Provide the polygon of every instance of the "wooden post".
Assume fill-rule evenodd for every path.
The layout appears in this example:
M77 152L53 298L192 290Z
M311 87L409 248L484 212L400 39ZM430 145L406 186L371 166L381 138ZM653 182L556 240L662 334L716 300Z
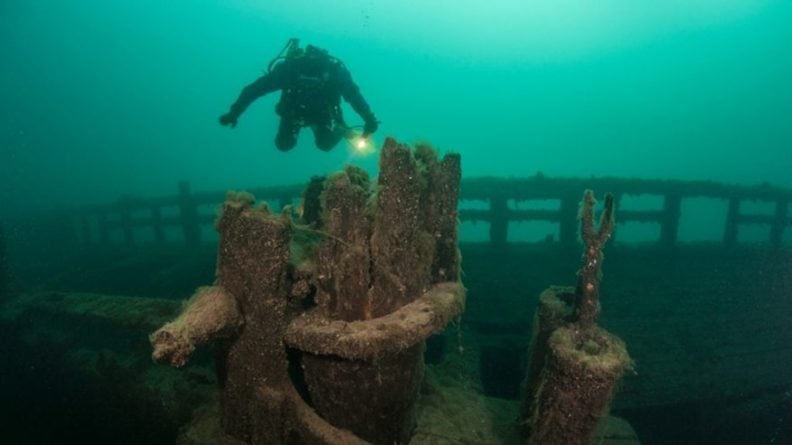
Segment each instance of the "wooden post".
M195 245L200 243L200 225L198 219L197 207L191 195L190 186L189 182L185 181L179 181L179 204L181 221L186 245Z
M774 220L771 227L770 240L772 247L778 247L782 244L784 231L789 223L789 218L787 214L787 210L789 202L788 198L783 197L776 200L776 208Z
M621 199L623 195L620 193L612 193L614 204L613 203L614 210L614 214L619 213L620 208L621 204ZM613 230L608 240L613 244L616 240L617 231L617 227L618 226L614 225Z
M432 268L432 274L434 282L451 281L460 281L460 254L458 244L458 232L459 216L458 207L461 177L461 157L457 154L447 154L439 163L439 169L434 173L433 186L431 191L437 198L433 206L436 219L431 230L436 242L435 257Z
M676 243L678 236L679 219L681 212L681 196L677 194L666 194L664 202L663 217L660 222L661 226L660 242L663 247L673 247Z
M736 198L731 198L729 201L729 205L726 219L723 242L728 248L736 244L738 231L738 224L740 205L740 199Z
M605 417L618 380L631 363L623 341L596 325L599 312L599 290L603 257L602 250L615 225L613 195L606 195L604 207L598 228L595 223L594 212L596 201L591 190L586 190L581 206L579 219L584 251L574 294L571 288L553 287L542 294L534 328L534 336L532 340L529 373L525 382L526 391L521 416L527 435L526 445L582 445L591 443L598 423Z
M315 298L319 320L302 317L287 330L286 343L304 352L301 365L311 401L321 417L337 427L351 431L371 444L408 444L415 428L416 403L424 370L423 357L424 341L433 332L437 332L461 311L464 291L459 281L459 257L456 244L457 200L461 173L459 155L450 154L441 160L430 146L420 146L414 151L390 138L385 142L380 155L380 172L376 188L370 187L366 172L354 166L327 178L322 196L322 231L327 235L315 249ZM427 306L428 299L442 294L449 305ZM495 216L507 222L504 198L495 208L502 211ZM402 326L401 321L414 320L423 316L425 321ZM356 333L347 343L345 336L351 326ZM420 330L428 323L439 323L430 329Z
M272 214L267 210L253 210L251 196L242 194L227 198L217 227L220 235L217 265L217 283L236 298L239 310L244 316L244 327L235 339L218 345L215 351L215 361L221 386L219 394L221 424L226 432L248 443L284 443L285 396L290 387L287 352L282 343L283 330L293 316L294 306L287 304L289 292L288 270L289 244L291 237L291 225L289 221Z
M509 225L507 200L505 196L501 195L497 195L490 198L490 241L492 245L499 246L503 246L507 243L508 235L508 223Z

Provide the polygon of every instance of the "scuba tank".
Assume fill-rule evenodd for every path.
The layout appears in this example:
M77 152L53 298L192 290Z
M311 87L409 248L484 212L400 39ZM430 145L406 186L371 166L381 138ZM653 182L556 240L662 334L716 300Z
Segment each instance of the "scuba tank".
M290 38L278 54L268 63L266 73L271 72L276 65L285 60L305 56L317 57L317 56L326 58L336 64L343 66L343 62L335 57L330 55L326 50L316 47L312 45L308 45L305 49L300 48L300 42L298 38Z
M296 57L300 55L304 52L299 46L299 38L290 38L286 43L280 52L268 63L266 72L269 73L280 62L288 58Z

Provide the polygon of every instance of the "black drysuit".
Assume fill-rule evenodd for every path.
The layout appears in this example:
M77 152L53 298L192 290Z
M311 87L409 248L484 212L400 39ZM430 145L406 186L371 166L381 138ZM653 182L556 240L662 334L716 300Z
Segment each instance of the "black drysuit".
M276 109L281 118L278 132L275 141L277 148L284 151L289 150L295 146L298 132L304 126L311 127L314 133L316 145L323 150L331 150L345 134L348 129L342 115L340 99L345 99L365 122L364 134L373 133L377 128L377 121L368 104L361 94L357 85L343 63L320 50L308 51L304 54L286 59L278 64L269 72L244 88L226 116L227 121L235 124L237 119L253 101L269 93L281 90L281 97Z

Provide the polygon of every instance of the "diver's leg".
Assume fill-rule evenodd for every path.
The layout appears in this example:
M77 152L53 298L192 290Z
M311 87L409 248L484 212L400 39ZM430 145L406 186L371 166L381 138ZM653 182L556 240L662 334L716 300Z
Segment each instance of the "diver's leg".
M332 122L327 122L322 124L312 125L312 129L314 133L316 146L323 151L328 151L334 148L345 135L348 129L340 125L336 125L334 126Z
M277 135L275 140L275 144L278 149L282 151L287 151L292 149L296 145L297 139L297 135L300 129L300 123L295 120L287 118L281 118Z

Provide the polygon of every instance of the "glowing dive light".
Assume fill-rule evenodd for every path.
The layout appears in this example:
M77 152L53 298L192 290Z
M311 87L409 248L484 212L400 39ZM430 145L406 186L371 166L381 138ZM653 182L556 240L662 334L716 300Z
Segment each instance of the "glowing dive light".
M368 137L364 137L363 135L359 135L350 141L350 145L356 154L365 156L370 154L374 152L374 148L371 142Z

